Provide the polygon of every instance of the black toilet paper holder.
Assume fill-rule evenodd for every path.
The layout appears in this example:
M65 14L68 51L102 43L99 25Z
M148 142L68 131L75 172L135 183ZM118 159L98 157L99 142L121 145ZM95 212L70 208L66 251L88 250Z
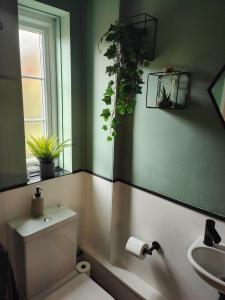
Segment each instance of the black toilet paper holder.
M161 250L161 248L160 244L156 241L153 241L152 244L151 248L147 249L144 250L144 254L147 253L145 254L152 255L152 253L155 249L156 250L158 251L160 248Z

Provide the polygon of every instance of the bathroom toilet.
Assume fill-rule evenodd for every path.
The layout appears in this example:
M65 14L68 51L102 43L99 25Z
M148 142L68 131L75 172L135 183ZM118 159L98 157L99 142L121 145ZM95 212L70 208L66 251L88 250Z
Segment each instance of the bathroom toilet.
M58 300L62 299L66 300L70 300L74 299L79 300L110 300L114 299L90 278L85 274L80 274L76 272L77 232L77 214L70 209L65 207L54 207L46 210L44 216L37 219L29 218L20 218L9 223L10 229L12 235L18 289L22 299L43 300Z

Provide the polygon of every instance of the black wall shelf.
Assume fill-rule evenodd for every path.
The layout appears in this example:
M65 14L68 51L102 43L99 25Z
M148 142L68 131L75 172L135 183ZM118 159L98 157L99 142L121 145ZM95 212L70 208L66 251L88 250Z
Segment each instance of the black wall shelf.
M147 77L146 103L146 108L172 109L183 109L186 107L190 92L191 82L191 78L190 73L176 70L169 72L159 72L149 73Z

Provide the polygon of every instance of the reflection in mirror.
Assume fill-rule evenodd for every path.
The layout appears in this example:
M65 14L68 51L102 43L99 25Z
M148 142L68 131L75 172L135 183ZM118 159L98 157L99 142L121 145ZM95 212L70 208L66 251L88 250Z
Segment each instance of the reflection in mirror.
M225 64L223 67L216 77L213 81L208 90L208 91L216 109L222 122L225 128Z

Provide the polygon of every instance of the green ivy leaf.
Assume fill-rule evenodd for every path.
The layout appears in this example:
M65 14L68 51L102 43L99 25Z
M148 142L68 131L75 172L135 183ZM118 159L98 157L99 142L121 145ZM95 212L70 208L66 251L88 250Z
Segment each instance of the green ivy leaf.
M115 30L115 25L113 24L111 24L109 28L108 32L110 32Z
M119 120L114 117L111 123L111 128L115 130L118 125L119 125Z
M144 74L143 70L139 69L138 72L139 75L143 75Z
M106 96L101 100L103 101L107 104L105 105L110 105L111 103L111 96Z
M118 133L114 130L112 133L112 137L114 137L114 138L118 136Z
M108 121L108 120L111 115L111 113L109 109L103 109L103 110L100 116L103 117L104 121Z
M112 141L112 137L110 136L108 136L107 139L107 141Z
M114 82L113 80L110 80L108 84L108 88L109 87L113 86Z
M105 94L105 95L110 96L110 97L115 94L115 93L111 86L110 86L106 89Z
M105 37L106 42L110 42L114 40L115 38L115 33L114 32L110 32L106 37L106 39ZM114 30L109 30L112 31Z
M125 116L126 111L125 107L120 106L119 108L118 106L118 113L123 116L124 114Z
M134 110L134 108L133 107L129 107L127 110L128 114L133 114Z
M142 94L142 87L138 86L137 86L135 90L136 94Z
M106 67L106 73L110 75L108 76L111 76L117 73L117 66L118 68L117 64L114 64L114 65Z
M102 129L105 131L109 130L108 129L107 125L103 125Z
M104 54L104 57L105 55L108 59L112 59L116 57L117 55L117 49L115 44L114 44L110 46Z

